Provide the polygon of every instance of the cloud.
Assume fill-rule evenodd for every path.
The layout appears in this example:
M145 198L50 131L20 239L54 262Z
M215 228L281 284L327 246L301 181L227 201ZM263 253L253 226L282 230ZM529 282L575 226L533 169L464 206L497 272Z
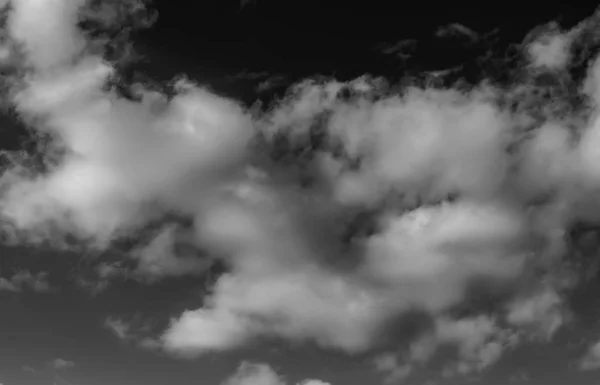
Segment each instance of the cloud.
M131 275L141 281L154 282L166 277L197 276L204 275L213 264L213 260L207 258L203 258L198 251L190 247L187 251L177 252L177 246L181 243L178 238L180 232L177 226L164 226L148 243L133 251L132 255L138 262L137 266Z
M243 362L232 376L224 381L221 385L285 385L288 383L269 366L265 364L247 362ZM331 385L319 380L305 380L297 384L300 385Z
M109 317L104 321L104 326L109 329L112 333L120 339L125 340L131 338L130 329L131 331L131 325L127 323L120 319L113 317Z
M284 383L277 373L270 367L264 364L255 364L247 362L243 362L240 366L235 374L223 383L225 385L283 385Z
M263 336L317 343L321 346L357 353L375 348L388 322L417 309L434 320L434 328L411 346L406 360L382 359L378 365L400 377L410 374L411 367L430 358L441 345L455 346L458 360L447 367L446 374L480 372L497 361L506 350L521 340L521 329L533 328L549 338L565 321L561 285L543 283L548 276L557 276L567 246L564 235L573 223L583 220L597 222L599 120L594 107L584 111L572 109L567 117L532 108L539 100L516 91L533 88L526 82L506 89L483 82L468 89L406 87L399 91L379 79L302 81L266 111L251 113L238 102L215 94L183 77L161 92L141 84L129 85L130 99L110 87L119 69L95 50L77 24L84 1L53 0L49 2L22 0L9 12L9 35L24 57L9 96L24 122L46 143L33 157L42 161L34 168L28 157L7 157L13 161L0 178L0 213L5 232L14 238L65 247L75 243L103 251L119 248L131 264L99 263L90 287L97 292L117 277L153 283L162 279L185 276L203 277L216 261L227 266L209 291L202 307L182 311L159 337L142 339L142 344L189 356L232 349ZM469 299L474 284L500 288L511 294L500 314L456 318L448 314ZM283 382L269 367L247 364L235 381ZM109 317L105 324L119 339L139 341L141 333L123 320ZM598 63L586 79L585 95L597 103ZM565 61L531 46L534 61L549 64ZM13 280L0 282L7 291L19 287ZM474 35L458 25L453 33ZM499 326L506 309L509 327ZM31 282L23 276L15 282Z
M407 59L411 57L417 45L417 41L412 39L405 39L395 43L382 43L376 46L375 50L385 55L393 56L397 57L401 59Z
M556 31L551 33L549 32L540 37L529 45L528 49L532 64L537 67L544 67L548 69L557 69L564 68L570 58L570 53L571 37Z
M87 291L93 296L98 295L110 287L111 284L118 280L125 280L131 278L132 272L119 261L114 263L104 262L100 262L92 269L91 274L80 273L73 279L76 286Z
M66 360L59 358L57 358L50 362L50 364L54 369L59 370L66 370L74 367L75 365L76 364L72 361Z
M431 360L438 349L444 346L454 347L456 354L456 359L451 360L444 365L443 374L447 377L480 372L485 370L494 364L501 358L505 351L516 346L520 339L519 333L512 330L500 327L496 319L484 315L457 319L442 317L435 320L433 328L412 341L406 352L399 354L387 353L378 357L374 361L375 368L384 374L387 383L395 383L406 379L413 374L416 369Z
M477 32L466 26L459 23L452 23L438 29L436 32L436 37L443 38L465 38L472 43L478 41L479 39Z
M385 378L385 383L399 383L407 379L413 373L413 367L412 363L405 363L401 362L396 354L391 353L387 353L376 357L373 361L374 366L377 372L384 374Z
M120 340L128 343L132 343L144 349L151 350L156 350L161 348L161 347L157 340L149 335L153 326L151 320L142 320L138 313L135 316L128 320L121 318L112 316L108 317L104 320L103 326L116 336Z
M35 0L11 1L13 9L8 26L9 32L15 40L23 43L28 63L38 70L45 70L65 64L65 62L81 52L86 44L82 35L77 32L76 22L79 9L85 4L84 0L69 1L55 0L41 2Z
M579 363L580 369L586 371L591 370L595 370L600 369L600 343L596 343L590 346L586 354L582 358Z
M568 321L570 317L564 306L563 300L558 293L552 289L546 288L546 289L525 297L518 299L509 305L507 320L510 324L532 328L533 333L541 337L549 340L562 325Z
M23 291L25 289L38 293L47 293L53 291L48 281L48 272L40 272L33 274L27 270L20 270L12 275L9 279L0 276L0 291L6 291L18 293Z

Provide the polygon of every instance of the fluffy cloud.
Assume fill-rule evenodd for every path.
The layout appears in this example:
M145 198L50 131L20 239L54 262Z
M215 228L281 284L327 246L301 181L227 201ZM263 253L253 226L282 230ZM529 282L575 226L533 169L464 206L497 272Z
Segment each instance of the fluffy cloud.
M569 34L561 33L556 26L552 26L549 31L547 31L531 43L528 48L532 64L537 67L543 67L554 70L563 68L568 62L570 58L570 52L573 36L569 36Z
M414 87L389 93L378 80L362 78L348 83L303 81L265 114L252 114L237 102L219 96L190 81L180 80L165 94L139 84L130 88L135 100L125 99L109 87L117 72L104 57L97 55L76 25L85 1L54 0L47 2L24 0L12 3L8 32L25 59L10 96L22 118L47 142L40 155L42 166L32 168L26 159L15 157L0 179L0 211L5 231L20 239L66 245L74 239L87 246L105 250L127 242L135 244L128 258L136 265L130 271L117 264L99 264L96 273L102 283L116 276L133 277L148 282L185 275L202 276L215 261L225 264L227 272L218 278L201 308L183 311L156 340L147 340L177 354L194 355L237 347L252 339L266 336L315 341L321 345L357 353L373 348L382 329L392 319L416 308L435 320L435 328L409 350L408 367L397 369L397 377L409 374L411 364L427 361L440 344L456 346L459 360L447 368L447 374L482 371L518 340L516 331L500 328L494 315L454 319L447 313L466 299L473 283L515 288L517 295L509 300L507 320L515 328L537 327L548 338L564 323L559 287L545 288L536 275L535 289L521 283L540 269L550 270L564 256L566 230L576 220L595 221L600 174L597 164L600 123L593 110L559 119L551 113L539 120L528 108L511 108L511 104L532 105L538 100L504 100L518 94L481 84L468 91ZM553 42L544 52L538 42L529 47L535 67L564 68L564 46ZM233 384L280 384L282 380L267 367L246 365ZM120 339L138 339L128 323L112 318L106 324ZM598 64L591 71L585 92L597 102ZM372 229L357 219L353 230L349 224L357 212L371 215ZM382 369L398 367L392 358L379 362Z

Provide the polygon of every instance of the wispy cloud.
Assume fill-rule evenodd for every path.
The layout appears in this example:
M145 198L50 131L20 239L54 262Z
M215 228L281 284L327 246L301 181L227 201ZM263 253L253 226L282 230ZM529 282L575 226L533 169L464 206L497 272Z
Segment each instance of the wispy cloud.
M56 358L49 363L51 367L57 370L66 370L75 367L75 363L73 361L65 360L61 358Z
M405 59L410 58L413 54L418 44L416 40L412 39L407 39L392 43L381 43L375 46L375 50L385 55L397 57L401 59Z
M33 274L27 270L21 270L13 274L10 278L0 277L0 291L5 291L18 293L24 290L29 290L38 293L47 293L52 291L48 278L49 274L46 272L40 272Z
M586 371L596 370L600 369L600 342L596 342L589 347L585 355L580 359L579 364L579 369Z
M477 32L470 28L460 23L451 23L437 29L435 36L441 38L462 38L466 39L471 42L477 42L480 38Z

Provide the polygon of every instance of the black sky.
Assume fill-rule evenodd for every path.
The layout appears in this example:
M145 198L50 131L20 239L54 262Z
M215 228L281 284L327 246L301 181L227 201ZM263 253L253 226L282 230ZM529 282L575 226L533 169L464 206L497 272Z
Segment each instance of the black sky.
M147 38L150 42L199 61L211 62L223 68L242 66L284 71L357 70L385 64L373 51L374 46L383 42L392 43L406 39L421 39L433 36L438 27L452 23L459 23L481 34L500 29L503 42L519 42L532 27L557 19L568 27L590 15L598 4L593 2L572 1L518 2L486 2L382 1L378 0L353 2L328 0L292 1L256 0L241 8L240 2L227 0L185 1L162 0L154 3L161 16ZM428 52L419 59L427 66L442 66L446 56L457 56L450 51L440 52L444 47L431 45L439 52Z

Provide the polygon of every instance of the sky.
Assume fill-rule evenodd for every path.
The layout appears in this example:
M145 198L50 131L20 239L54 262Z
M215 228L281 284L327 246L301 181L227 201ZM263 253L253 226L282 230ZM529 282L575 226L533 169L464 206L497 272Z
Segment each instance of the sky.
M600 8L584 2L548 2L540 9L507 2L440 5L424 1L399 9L391 2L280 1L0 0L0 385L19 385L592 385L600 383L600 199Z

